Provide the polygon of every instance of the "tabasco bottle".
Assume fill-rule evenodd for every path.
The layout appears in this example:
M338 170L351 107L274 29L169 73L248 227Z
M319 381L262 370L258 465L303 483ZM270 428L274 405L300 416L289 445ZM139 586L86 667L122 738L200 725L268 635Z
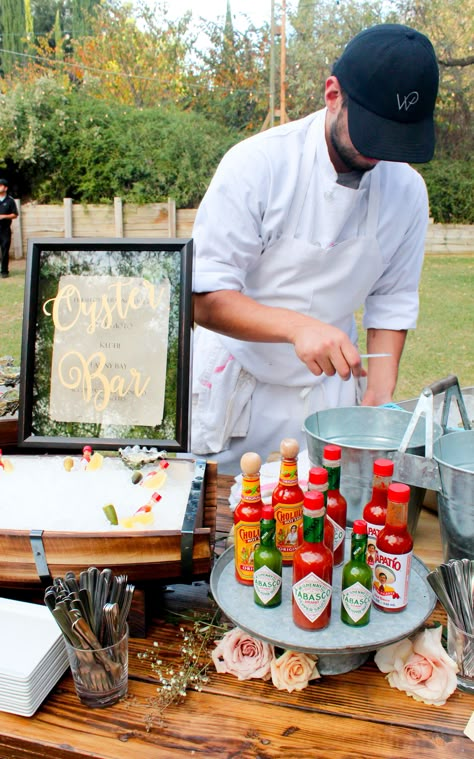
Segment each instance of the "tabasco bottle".
M333 557L331 550L325 545L323 536L324 524L324 498L322 493L317 491L309 491L304 495L303 520L303 542L294 554L293 565L292 606L293 621L298 627L308 630L318 630L327 626L330 620L331 612Z
M363 510L363 518L367 524L367 562L372 568L375 561L376 539L380 531L385 524L387 508L387 495L389 486L392 480L394 469L393 461L383 458L374 460L373 469L373 483L371 499L365 506Z
M358 627L366 626L370 619L370 609L372 602L372 571L366 561L367 543L367 523L363 520L355 520L352 527L351 546L351 558L345 565L342 572L341 615L341 620L348 625Z
M253 579L255 604L265 607L275 607L281 603L282 593L282 556L275 544L276 525L273 504L264 504L261 511L260 532L260 543L254 552L254 568Z
M308 481L308 491L315 490L323 493L325 506L324 531L324 541L327 547L332 551L334 550L334 526L332 520L328 518L327 511L328 474L327 470L322 467L312 467L309 472Z
M334 566L338 566L344 562L345 535L345 531L347 520L347 503L345 498L340 492L341 462L342 452L341 446L329 444L323 448L323 467L327 470L328 474L327 515L332 520L334 529L334 542L333 546L334 558Z
M240 463L242 472L241 499L234 512L234 542L235 576L240 583L253 586L254 551L260 541L260 528L261 510L263 506L260 488L260 474L261 458L257 453L249 452L242 456Z
M373 571L373 602L376 607L386 612L398 612L403 610L408 602L408 589L413 549L413 540L407 529L408 505L410 494L410 486L400 483L393 483L389 486L388 493L387 513L385 525L377 536L376 545L375 565Z
M281 551L284 565L288 565L292 563L295 550L301 542L302 512L304 494L299 484L298 475L297 457L299 450L298 442L291 438L284 438L281 443L280 448L281 460L279 480L272 494L272 502L275 511L276 527L276 546Z

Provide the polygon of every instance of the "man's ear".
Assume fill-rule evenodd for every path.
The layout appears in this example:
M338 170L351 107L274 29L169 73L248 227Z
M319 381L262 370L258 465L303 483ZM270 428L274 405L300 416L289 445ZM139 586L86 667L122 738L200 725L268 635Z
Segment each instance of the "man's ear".
M332 113L336 112L340 104L340 100L342 96L341 88L337 77L332 75L326 80L325 91L325 102L328 109Z

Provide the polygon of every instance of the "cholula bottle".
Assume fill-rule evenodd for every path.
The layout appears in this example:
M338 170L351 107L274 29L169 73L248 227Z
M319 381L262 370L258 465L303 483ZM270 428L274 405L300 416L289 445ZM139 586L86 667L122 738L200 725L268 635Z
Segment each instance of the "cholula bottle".
M373 469L373 482L371 499L365 506L363 510L363 518L367 524L367 561L369 565L373 567L375 561L376 541L378 534L385 524L387 508L387 499L388 489L392 480L394 469L393 461L383 458L374 460Z
M318 491L323 493L325 507L324 530L324 541L327 547L332 551L334 550L334 525L332 520L328 517L327 512L328 472L322 467L312 467L309 472L308 481L308 491Z
M253 586L254 552L260 539L260 526L261 512L263 505L261 498L260 481L260 474L261 458L257 453L249 452L242 456L240 464L242 472L241 499L234 512L234 544L235 576L240 583Z
M308 630L316 630L324 628L329 624L331 612L333 557L331 550L325 545L323 536L325 511L323 493L316 491L309 491L304 496L303 519L303 543L295 552L293 563L292 606L293 620L298 627Z
M358 627L366 626L370 619L370 609L372 602L372 571L366 562L367 540L367 523L363 520L355 520L352 527L351 546L351 559L345 564L342 574L341 613L341 620L348 625Z
M386 521L384 526L377 537L375 563L373 571L373 603L379 609L389 612L398 612L403 610L408 602L409 579L413 549L413 540L407 529L408 505L410 494L409 486L399 483L392 483L389 487Z
M340 446L329 444L324 447L323 452L323 467L327 470L328 474L327 515L332 520L334 528L334 542L333 546L334 558L334 566L340 566L344 561L345 533L347 518L347 503L345 498L340 492L341 462L342 454L342 450Z
M276 523L274 517L274 507L270 504L264 504L262 508L260 526L260 543L254 552L254 568L253 579L255 604L265 607L275 607L281 603L282 593L282 556L275 544Z
M276 546L281 551L284 565L288 565L292 563L295 550L301 544L302 511L304 494L299 484L297 458L299 450L298 442L291 438L284 438L281 443L280 448L281 460L279 482L272 493L272 502L275 511L276 527Z

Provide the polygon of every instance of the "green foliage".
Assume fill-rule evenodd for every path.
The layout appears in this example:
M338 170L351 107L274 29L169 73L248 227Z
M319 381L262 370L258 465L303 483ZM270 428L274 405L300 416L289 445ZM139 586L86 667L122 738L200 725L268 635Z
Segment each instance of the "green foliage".
M430 213L435 223L445 223L474 224L474 162L470 160L448 160L434 160L428 164L415 167L424 177L428 190L430 205Z
M70 90L52 78L44 78L41 83L20 86L0 99L0 151L21 176L22 184L40 202L61 202L65 196L84 202L108 202L116 196L138 203L161 202L172 196L180 207L193 207L198 203L220 158L237 137L220 126L196 114L158 107L138 110L95 100L81 91Z

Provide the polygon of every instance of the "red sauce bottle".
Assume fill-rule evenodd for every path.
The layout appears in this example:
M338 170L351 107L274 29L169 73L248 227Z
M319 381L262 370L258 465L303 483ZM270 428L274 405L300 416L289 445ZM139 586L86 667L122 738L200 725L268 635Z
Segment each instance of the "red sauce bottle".
M347 501L340 492L341 463L342 453L341 446L329 444L323 448L323 467L327 470L328 474L327 515L332 520L334 528L334 566L338 566L344 563L345 536L345 532L347 521Z
M260 480L261 457L256 453L250 452L243 455L240 462L242 473L241 499L234 512L234 548L235 576L238 582L247 585L253 585L253 575L254 565L253 560L255 548L259 545L260 537L260 523L263 504L261 499Z
M295 549L300 545L302 540L301 531L303 519L302 512L304 497L303 491L299 484L298 475L297 457L299 450L298 442L291 438L284 438L280 446L281 460L279 482L274 489L272 496L276 523L276 547L282 552L283 565L292 565Z
M408 589L413 549L413 540L407 529L408 505L410 494L410 486L400 483L394 483L389 486L386 522L384 526L377 537L375 563L373 570L373 603L379 609L388 612L400 612L405 608L408 602Z
M331 550L324 544L324 497L322 493L317 491L309 491L304 495L303 520L303 544L295 551L293 563L292 607L293 621L299 627L306 630L321 630L329 624L331 615L333 556Z
M368 543L367 546L367 562L372 568L375 562L376 540L379 533L385 524L387 508L387 493L392 480L394 469L393 461L383 458L374 460L373 469L373 485L371 499L365 506L363 510L363 518L367 524Z
M328 475L327 470L322 467L312 467L309 472L308 483L308 491L318 491L323 493L325 506L325 510L327 510ZM333 522L325 512L324 523L324 541L326 546L333 552L334 548L334 527Z

